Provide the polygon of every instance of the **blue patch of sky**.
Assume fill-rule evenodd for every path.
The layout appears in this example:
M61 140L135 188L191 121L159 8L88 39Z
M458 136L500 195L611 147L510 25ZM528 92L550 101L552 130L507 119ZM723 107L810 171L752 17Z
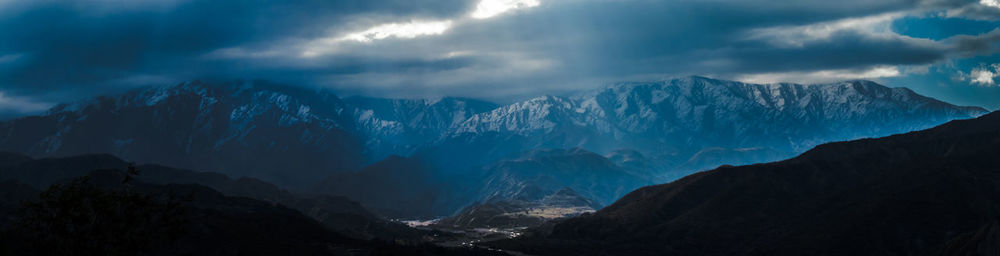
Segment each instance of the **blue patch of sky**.
M983 107L991 111L1000 109L1000 84L988 85L973 84L967 78L961 79L962 74L967 76L972 69L995 63L1000 62L1000 56L995 55L952 60L947 63L932 65L925 73L917 72L911 72L904 76L881 79L890 86L905 86L922 95L930 96L943 101L958 105Z
M957 35L977 35L986 33L1000 27L1000 21L990 21L972 20L960 18L951 18L931 15L921 17L909 16L895 20L891 25L891 29L896 33L916 38L924 38L934 40L939 40Z
M1000 85L980 85L971 83L966 76L974 69L996 63L1000 63L1000 55L995 54L990 56L981 56L963 59L953 59L946 62L930 66L926 72L907 72L904 76L880 79L888 84L894 86L905 86L920 94L929 96L958 105L978 106L993 110L1000 110ZM960 18L950 18L932 14L920 16L910 16L898 19L892 22L891 29L898 34L916 38L922 38L934 40L941 40L957 35L977 35L989 32L1000 27L1000 21L992 21L972 20Z

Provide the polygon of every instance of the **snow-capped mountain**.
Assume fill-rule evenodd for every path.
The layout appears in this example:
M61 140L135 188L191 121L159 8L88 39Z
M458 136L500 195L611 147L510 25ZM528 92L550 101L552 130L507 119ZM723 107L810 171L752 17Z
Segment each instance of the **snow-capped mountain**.
M331 92L252 81L215 84L189 82L167 87L154 87L57 106L42 116L27 117L0 123L0 150L19 152L35 157L64 156L91 153L110 153L132 161L164 164L197 170L222 172L234 177L251 176L284 186L300 187L337 173L359 170L362 166L395 155L416 158L434 168L438 176L459 177L453 174L475 169L534 150L579 148L618 159L628 172L644 178L686 167L681 173L723 164L736 164L766 161L789 156L822 142L888 135L929 127L952 119L973 117L987 112L981 108L959 107L919 95L905 88L888 88L866 80L816 85L782 84L753 84L693 77L654 82L617 84L567 97L545 96L502 106L483 101L448 97L436 100L388 99L353 97L342 100Z
M985 108L959 107L917 94L907 88L889 88L870 81L851 81L828 84L807 85L795 84L751 84L698 77L689 77L654 83L622 83L576 97L583 109L576 111L602 118L614 127L610 130L616 138L629 140L637 148L654 150L670 144L683 148L713 146L732 148L765 146L786 151L801 151L827 141L886 135L926 128L957 118L970 118L985 114ZM600 122L595 129L605 130Z
M698 77L688 77L664 81L640 83L634 82L613 84L604 88L568 97L547 96L509 105L471 117L451 131L440 144L449 148L443 152L469 151L461 146L480 147L469 143L491 138L501 138L516 146L507 151L490 151L497 157L510 153L541 147L556 148L578 147L604 154L621 148L634 149L652 158L677 158L662 161L680 163L702 150L708 148L740 149L759 148L785 153L775 157L787 157L824 142L881 136L927 128L953 119L974 117L986 113L985 109L974 107L960 107L919 95L907 88L889 88L870 81L848 81L839 83L811 85L791 84L751 84Z
M199 82L182 83L175 86L142 89L115 96L103 97L55 107L46 115L13 120L0 124L0 150L20 152L39 157L64 156L92 153L111 153L129 160L144 163L157 163L207 171L219 171L236 177L247 176L257 177L286 186L299 185L327 176L333 171L358 169L362 161L362 144L353 134L354 122L344 103L331 93L280 86L256 81L211 85Z
M419 147L432 143L457 125L474 115L495 109L497 105L489 102L465 98L447 97L435 100L413 99L392 99L361 97L356 96L343 99L351 107L360 132L366 140L366 156L370 162L381 160L391 155L410 155Z

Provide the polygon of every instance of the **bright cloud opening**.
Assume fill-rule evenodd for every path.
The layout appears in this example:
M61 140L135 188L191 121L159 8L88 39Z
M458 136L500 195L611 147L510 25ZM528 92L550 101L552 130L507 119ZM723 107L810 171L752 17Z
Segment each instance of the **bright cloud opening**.
M414 21L406 23L392 23L380 25L361 32L351 33L339 38L343 41L351 40L365 43L393 37L408 39L415 38L420 36L435 35L439 35L451 28L452 23L449 19L444 21L434 21L430 22Z
M338 37L330 37L313 40L307 44L302 52L301 57L314 57L334 52L342 42L351 42L370 43L374 41L391 38L410 39L425 36L430 36L443 34L455 25L462 22L461 18L457 23L451 20L435 21L412 21L404 23L390 23L378 25L362 31L348 33ZM540 5L539 0L481 0L478 4L475 11L470 14L471 18L480 19L490 18L517 9L536 7Z
M302 54L303 57L313 57L333 52L336 50L338 44L345 42L351 42L370 43L377 40L392 38L411 39L422 36L429 36L442 34L452 27L453 22L450 20L442 21L413 21L405 23L389 23L376 26L363 31L350 33L339 37L324 38L315 40L308 44Z
M493 17L512 10L524 8L529 8L538 6L541 3L537 0L481 0L477 6L476 9L470 16L477 19L484 19Z
M980 0L980 4L987 6L993 7L1000 8L1000 0Z
M881 66L868 69L860 70L824 70L808 72L783 72L754 74L746 75L738 78L738 80L747 82L758 83L795 82L800 83L815 83L830 82L853 79L869 79L889 77L896 77L902 75L898 67L890 66Z

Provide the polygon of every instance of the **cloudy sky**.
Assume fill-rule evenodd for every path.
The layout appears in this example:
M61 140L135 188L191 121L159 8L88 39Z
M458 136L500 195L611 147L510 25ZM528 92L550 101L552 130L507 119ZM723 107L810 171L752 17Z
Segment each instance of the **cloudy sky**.
M851 79L871 79L893 87L908 87L920 93L958 104L1000 109L1000 0L840 0L836 1L704 0L337 0L270 1L258 0L93 0L71 1L37 0L0 0L0 118L38 113L56 103L147 86L170 85L189 80L228 81L238 79L263 79L299 86L329 88L342 94L408 98L462 96L506 102L543 94L561 94L618 81L649 80L695 75L762 83L779 82L817 83Z

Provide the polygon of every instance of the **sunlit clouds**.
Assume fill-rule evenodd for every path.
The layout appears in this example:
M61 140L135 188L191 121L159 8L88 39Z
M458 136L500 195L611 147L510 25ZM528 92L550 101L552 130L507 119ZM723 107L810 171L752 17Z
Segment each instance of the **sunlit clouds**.
M889 13L865 17L853 18L849 18L838 20L798 26L780 26L763 28L751 30L747 33L749 39L767 41L776 46L783 47L802 47L809 42L829 40L833 34L848 31L873 36L892 36L896 35L889 27L893 20L903 17L904 13Z
M363 31L350 33L338 37L324 38L314 41L308 45L302 55L304 57L313 57L324 54L330 53L335 51L337 44L344 42L370 43L374 41L392 38L405 39L411 39L422 36L439 35L444 33L452 27L453 21L448 20L442 21L412 21L404 23L394 23L382 24Z
M475 11L469 15L472 17L478 19L484 19L493 17L512 10L524 8L529 8L539 6L540 2L536 0L481 0L478 4Z
M452 26L452 21L448 20L444 21L433 21L429 22L419 21L413 21L406 23L393 23L380 25L364 31L348 34L338 39L341 40L351 40L366 43L371 41L384 39L392 37L397 38L408 39L415 38L419 36L434 35L439 35L443 33Z
M995 86L995 78L1000 77L1000 63L996 64L986 65L972 69L968 77L969 82L974 85L985 86Z
M5 20L0 25L0 91L37 102L67 102L83 97L123 91L134 87L197 80L260 79L292 85L328 88L343 94L383 97L461 96L505 102L541 94L562 94L622 81L647 81L694 75L751 82L791 82L804 84L852 79L871 79L890 86L907 86L927 95L948 97L956 103L1000 108L1000 73L992 64L1000 61L1000 0L837 1L791 0L777 4L761 0L718 1L680 0L440 0L272 1L166 0L138 1L103 0L80 3L69 1L0 1Z
M993 7L1000 8L1000 1L996 0L980 0L980 4L987 6Z
M872 79L892 77L896 77L901 75L899 68L892 66L880 66L872 68L856 70L852 69L825 70L806 72L782 72L751 74L735 78L743 82L762 83L773 83L793 81L805 83L822 83L853 79Z
M307 44L300 56L309 58L336 52L339 44L347 42L370 43L374 41L392 38L401 39L412 39L423 36L441 35L459 23L465 20L461 16L454 19L431 21L414 21L382 24L357 32L352 32L339 36L317 39ZM487 19L514 10L535 7L540 5L539 0L481 0L476 6L475 10L468 15L475 19Z

